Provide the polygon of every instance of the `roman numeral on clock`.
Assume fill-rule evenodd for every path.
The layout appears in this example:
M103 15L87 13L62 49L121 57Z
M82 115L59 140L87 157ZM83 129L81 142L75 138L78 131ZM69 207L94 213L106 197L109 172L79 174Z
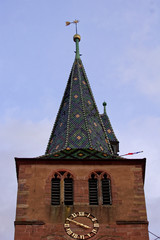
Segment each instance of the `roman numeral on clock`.
M80 239L85 239L84 235L80 235Z
M73 233L69 227L66 231L68 235L71 235Z
M98 230L94 229L93 228L92 233L96 234L98 232L96 231Z

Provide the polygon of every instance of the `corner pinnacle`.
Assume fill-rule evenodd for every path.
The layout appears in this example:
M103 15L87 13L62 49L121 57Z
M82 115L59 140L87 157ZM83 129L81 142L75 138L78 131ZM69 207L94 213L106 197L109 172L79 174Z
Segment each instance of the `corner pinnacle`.
M107 103L105 102L103 102L104 110L104 114L106 114L106 107Z

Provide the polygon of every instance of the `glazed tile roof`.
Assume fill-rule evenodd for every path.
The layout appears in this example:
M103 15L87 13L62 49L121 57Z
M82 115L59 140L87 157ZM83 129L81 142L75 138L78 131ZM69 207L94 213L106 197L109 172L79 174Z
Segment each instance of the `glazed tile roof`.
M80 59L75 59L62 101L49 142L47 147L46 154L49 154L67 148L93 148L96 150L104 152L111 154L112 152L105 129L103 123L99 114L87 79L84 68Z
M60 107L49 141L45 154L48 155L61 151L65 149L89 149L89 148L102 152L106 153L108 155L112 155L113 153L109 140L108 135L105 128L102 120L100 116L92 93L85 71L81 60L79 56L76 52L76 57L72 67L70 75L68 81ZM76 46L76 50L77 52L77 45Z
M109 118L106 112L106 110L104 110L104 113L100 115L102 119L104 125L107 132L108 137L110 142L118 142L118 141L114 132Z
M97 159L110 159L112 158L117 159L121 158L119 156L111 155L109 155L101 151L98 151L91 148L87 149L74 149L66 148L68 149L61 150L57 152L51 154L47 154L43 156L37 157L37 159L51 159L55 160L60 159L70 159L68 160L74 159L87 160L92 159L90 160Z

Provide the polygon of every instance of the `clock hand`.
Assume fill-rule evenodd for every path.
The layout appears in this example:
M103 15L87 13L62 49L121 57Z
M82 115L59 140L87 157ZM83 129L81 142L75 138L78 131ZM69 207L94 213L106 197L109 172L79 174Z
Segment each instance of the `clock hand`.
M77 225L78 225L85 228L91 228L89 226L85 225L82 223L76 222L78 221L72 220L70 218L70 222L71 221Z
M82 223L80 223L74 220L67 218L68 221L75 223L75 224L85 228L91 228L89 226L85 225Z

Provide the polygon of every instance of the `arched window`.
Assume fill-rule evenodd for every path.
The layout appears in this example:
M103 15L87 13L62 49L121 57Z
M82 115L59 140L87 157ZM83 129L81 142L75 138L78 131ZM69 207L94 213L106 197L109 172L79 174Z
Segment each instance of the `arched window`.
M73 205L73 179L70 173L64 171L60 171L60 172L55 173L53 178L51 180L51 205L58 205L62 204L69 205Z
M101 179L102 193L103 205L110 205L111 203L111 188L110 179L108 178L106 172L103 176L102 181Z
M89 201L90 205L98 205L98 187L96 175L93 173L92 175L91 173L91 178L89 180Z
M58 174L55 174L51 181L51 204L54 205L60 205L60 178L58 178Z
M73 180L70 175L69 172L64 180L64 201L65 205L73 205Z
M96 205L100 204L105 205L110 205L112 204L111 193L111 182L109 176L105 173L101 171L95 171L93 174L92 172L88 181L89 183L89 204L92 205Z

